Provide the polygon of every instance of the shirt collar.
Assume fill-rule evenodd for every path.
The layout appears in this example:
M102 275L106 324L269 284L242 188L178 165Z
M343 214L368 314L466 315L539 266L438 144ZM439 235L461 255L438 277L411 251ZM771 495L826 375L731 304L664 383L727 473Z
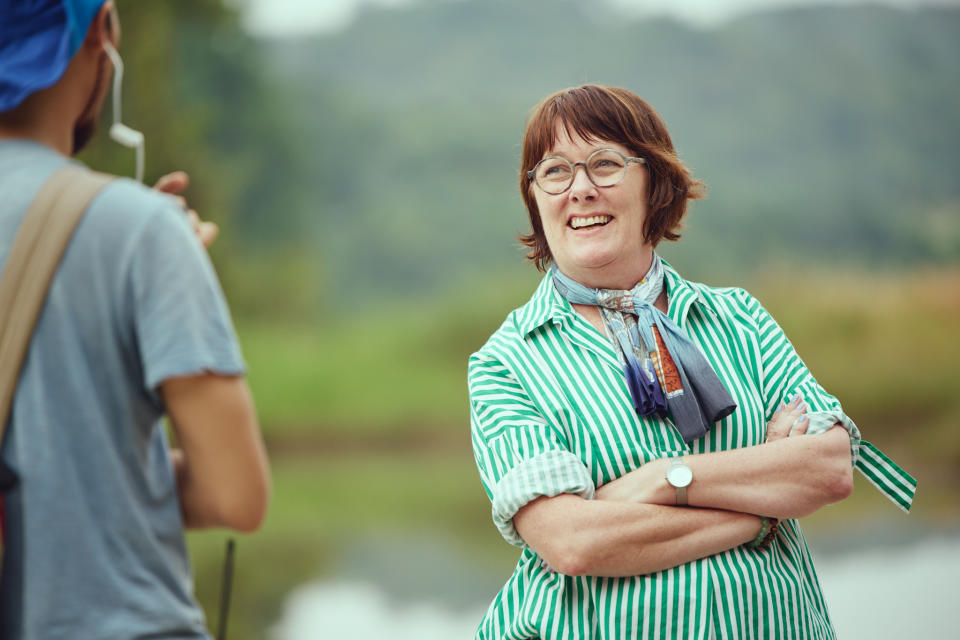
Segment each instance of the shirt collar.
M560 296L553 285L551 275L548 270L528 303L518 310L517 324L523 337L552 320L559 320L574 311L568 302Z
M680 276L678 272L665 260L661 259L664 272L664 282L667 289L669 300L667 314L680 328L685 329L688 315L692 304L696 302L703 306L706 306L700 291Z
M575 313L569 303L558 293L553 285L549 271L541 281L529 302L518 310L517 325L521 333L525 337L549 321L561 321ZM661 259L664 272L664 280L669 296L668 315L679 327L684 328L691 305L695 302L704 303L700 291L684 279L667 261Z

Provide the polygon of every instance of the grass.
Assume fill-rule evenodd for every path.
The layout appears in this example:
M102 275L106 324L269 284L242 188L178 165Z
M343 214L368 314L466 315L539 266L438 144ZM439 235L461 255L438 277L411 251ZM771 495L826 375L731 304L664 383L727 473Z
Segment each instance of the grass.
M275 325L238 320L238 330L249 367L249 377L266 435L279 437L313 435L321 428L324 433L349 437L435 429L439 425L461 423L467 414L466 365L469 354L479 348L512 308L523 303L537 280L512 278L508 281L465 287L471 293L441 297L426 303L391 305L390 309L353 313L316 325Z

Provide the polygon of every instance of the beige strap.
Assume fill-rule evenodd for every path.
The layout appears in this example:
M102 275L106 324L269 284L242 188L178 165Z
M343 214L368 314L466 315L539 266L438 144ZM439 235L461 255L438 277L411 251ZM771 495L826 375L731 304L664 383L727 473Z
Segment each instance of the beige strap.
M43 186L31 204L18 231L0 278L0 442L2 442L15 390L36 322L44 305L48 289L61 258L78 223L96 194L114 178L72 164L57 171Z

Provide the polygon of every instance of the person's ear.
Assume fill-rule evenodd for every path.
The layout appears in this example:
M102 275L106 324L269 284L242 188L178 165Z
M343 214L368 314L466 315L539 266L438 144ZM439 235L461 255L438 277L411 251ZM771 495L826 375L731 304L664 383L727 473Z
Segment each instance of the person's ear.
M107 0L100 8L91 23L83 42L82 46L98 53L102 50L104 41L117 45L119 38L119 25L114 7L113 0Z

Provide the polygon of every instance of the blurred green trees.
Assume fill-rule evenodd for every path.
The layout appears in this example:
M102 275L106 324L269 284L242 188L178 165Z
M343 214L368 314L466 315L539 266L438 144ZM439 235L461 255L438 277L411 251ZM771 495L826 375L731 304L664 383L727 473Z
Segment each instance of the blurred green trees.
M146 182L152 184L161 174L180 169L191 174L192 183L185 195L194 209L221 226L222 234L211 251L235 312L243 316L314 318L324 288L322 254L312 247L306 230L315 211L322 205L310 179L312 151L297 128L303 116L291 93L264 65L262 45L241 30L237 13L216 0L153 2L120 2L118 7L122 29L120 52L124 60L123 116L126 123L146 133ZM114 144L103 134L81 158L90 165L123 175L132 175L133 153ZM109 100L103 112L101 129L105 132L112 120Z
M960 9L904 11L878 7L804 9L746 16L707 31L666 20L636 21L615 19L603 5L554 1L426 2L399 9L367 9L346 32L296 40L258 41L241 30L237 13L215 1L120 2L126 65L125 120L147 134L147 176L183 167L195 178L188 196L199 211L221 223L225 235L213 250L228 293L239 315L311 321L380 299L429 298L483 272L524 269L515 238L527 225L516 187L520 137L528 108L550 91L588 81L623 85L646 97L665 117L682 157L709 186L709 198L693 207L684 241L661 249L692 277L742 276L772 260L798 267L810 260L884 268L955 263L960 256L960 88L955 79L960 52ZM129 174L133 157L103 138L85 157L98 166Z

